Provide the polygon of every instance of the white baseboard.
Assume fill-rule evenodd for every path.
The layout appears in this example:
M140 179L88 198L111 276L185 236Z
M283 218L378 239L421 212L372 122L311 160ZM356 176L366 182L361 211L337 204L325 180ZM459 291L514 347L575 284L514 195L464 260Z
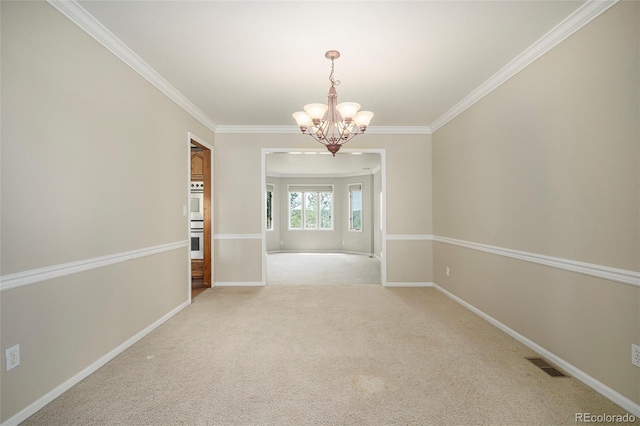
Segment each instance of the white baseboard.
M96 371L117 356L133 345L189 305L188 301L183 303L114 349L103 356L83 370L43 396L15 415L5 421L1 426L13 426L19 424L51 402L66 391Z
M435 285L431 282L388 282L382 286L386 287L432 287Z
M640 404L636 403L607 386L551 352L480 310L444 289L436 284L432 284L432 286L453 300L457 302L506 333L534 351L546 358L574 377L623 408L636 417L640 418Z
M215 282L214 285L216 287L262 287L266 285L262 282Z

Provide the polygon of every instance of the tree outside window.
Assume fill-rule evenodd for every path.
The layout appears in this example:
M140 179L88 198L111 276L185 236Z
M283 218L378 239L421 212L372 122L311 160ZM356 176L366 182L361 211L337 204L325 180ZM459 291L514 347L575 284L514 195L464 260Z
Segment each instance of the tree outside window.
M303 193L297 192L290 192L290 211L289 224L290 229L302 229L302 197Z
M328 230L333 229L333 220L332 216L333 208L333 192L295 191L289 191L289 229L322 230Z
M320 229L332 229L332 193L326 192L322 192L320 195Z
M267 186L266 195L265 200L266 198L266 230L273 230L273 185L269 184Z

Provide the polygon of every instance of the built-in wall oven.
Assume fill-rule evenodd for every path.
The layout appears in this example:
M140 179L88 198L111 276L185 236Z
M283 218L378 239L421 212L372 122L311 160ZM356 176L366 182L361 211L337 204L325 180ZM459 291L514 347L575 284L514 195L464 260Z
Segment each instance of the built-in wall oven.
M204 215L204 183L200 181L191 181L191 199L190 203L191 225L191 259L204 259Z
M204 205L204 183L201 181L191 181L191 192L190 211L192 221L196 220L203 221Z
M204 259L204 236L203 221L192 221L191 230L191 259Z

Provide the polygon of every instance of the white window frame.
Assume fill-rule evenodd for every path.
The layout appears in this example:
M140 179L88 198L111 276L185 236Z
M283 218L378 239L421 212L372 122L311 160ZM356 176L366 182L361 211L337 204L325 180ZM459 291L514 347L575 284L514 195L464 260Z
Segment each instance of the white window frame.
M348 203L348 231L353 232L362 232L364 223L363 217L364 215L363 188L363 183L347 183ZM352 193L355 192L360 192L360 229L354 229L352 220L353 216ZM359 187L359 190L352 190L351 187Z
M264 205L265 211L265 227L266 231L273 232L275 228L274 212L275 200L275 184L267 183L265 190L265 207ZM268 217L267 205L268 199L268 193L271 192L271 228L268 228L266 224L266 220Z
M335 202L334 185L325 184L319 185L297 184L292 184L287 186L288 218L287 216L288 230L293 231L333 231L335 226L334 207ZM301 228L291 228L291 193L298 193L302 194L301 199ZM306 193L313 193L317 194L316 213L316 228L307 228L306 213ZM331 193L331 228L321 228L321 194L323 193ZM317 191L310 190L306 191L295 190L295 187L304 187L313 188L315 185L319 188ZM331 191L327 191L320 189L330 187Z

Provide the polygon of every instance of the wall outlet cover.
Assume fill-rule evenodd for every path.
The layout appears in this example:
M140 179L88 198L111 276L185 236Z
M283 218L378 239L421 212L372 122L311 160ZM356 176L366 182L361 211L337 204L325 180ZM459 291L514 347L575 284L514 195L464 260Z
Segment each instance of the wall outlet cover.
M638 345L632 344L632 364L638 367L640 367L640 346Z
M20 351L19 344L18 344L6 349L6 370L8 371L20 365Z

